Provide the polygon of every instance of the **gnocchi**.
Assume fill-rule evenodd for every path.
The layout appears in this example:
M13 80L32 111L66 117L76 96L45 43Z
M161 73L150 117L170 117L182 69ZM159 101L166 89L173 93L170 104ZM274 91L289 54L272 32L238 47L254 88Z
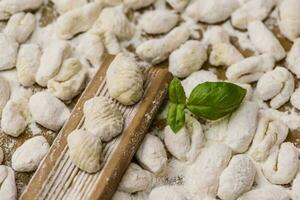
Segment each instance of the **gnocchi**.
M123 0L125 6L135 10L138 9L149 6L150 5L157 1L158 0Z
M169 71L175 76L183 78L188 76L192 73L199 70L205 62L207 60L207 56L206 49L202 43L198 41L194 40L190 40L188 41L182 45L177 50L173 51L169 57Z
M72 162L80 169L89 173L94 173L100 170L101 165L100 164L101 155L102 151L102 144L100 138L91 133L87 131L81 130L74 130L68 137L67 141L69 149L69 155Z
M33 119L38 123L46 128L47 128L54 131L58 131L63 125L65 121L69 118L70 114L70 112L64 103L62 102L53 95L50 93L46 91L42 91L32 95L29 101L29 108Z
M286 68L282 67L276 67L274 70L266 72L259 80L257 83L257 89L256 87L257 92L261 99L265 101L271 99L270 104L271 107L277 109L289 100L294 90L294 80L293 76Z
M167 3L175 10L179 12L182 12L188 4L189 2L189 0L167 0Z
M3 78L5 77L0 76L0 116L2 113L3 109L8 101L10 97L11 93L10 84L7 79Z
M293 106L299 110L300 110L300 100L299 102L300 96L300 90L298 87L291 96L290 102L292 105Z
M18 53L16 66L18 78L18 80L22 85L26 87L31 86L35 83L35 78L38 68L40 64L41 51L39 46L35 44L22 44Z
M230 80L242 83L249 83L257 81L264 73L270 71L274 68L275 62L275 61L274 57L269 54L264 54L257 56L253 56L245 59L232 65L227 69L226 73L226 77Z
M59 72L61 65L66 58L70 57L71 53L71 47L69 43L65 41L59 41L59 40L53 42L46 47L41 57L40 61L40 65L36 74L36 82L41 86L46 87L49 80L52 78Z
M142 15L142 16L139 22L142 28L146 33L151 34L160 34L169 32L174 26L178 23L179 17L176 13L170 10L164 9L157 9L159 10L155 10L149 11Z
M300 173L298 173L292 184L292 191L293 199L300 199Z
M87 4L89 2L86 0L51 0L54 4L59 13L62 14L74 9L81 7Z
M19 46L18 43L15 42L14 39L2 33L0 33L0 71L14 68L16 64L17 55ZM3 2L2 0L0 3Z
M115 58L108 68L106 75L106 80L109 93L112 98L114 98L124 105L132 105L138 102L142 97L144 92L143 85L144 79L144 75L133 57L120 53Z
M158 200L156 199L165 200L187 200L187 199L183 193L184 192L179 191L178 188L179 187L166 185L164 186L162 186L154 188L149 195L149 200Z
M112 199L113 200L132 200L132 199L131 195L125 192L117 191L116 191Z
M15 171L20 172L30 172L36 170L39 165L47 153L50 147L50 146L47 141L43 136L37 136L25 141L21 146L17 148L12 157L12 167Z
M14 14L9 20L5 29L4 30L4 34L13 38L16 42L20 43L24 43L27 40L34 30L36 25L36 19L34 15L30 13L26 13L22 12L20 13Z
M123 129L124 124L124 120L122 115L114 103L109 102L109 101L106 97L102 97L98 96L100 97L95 97L85 102L83 110L85 118L84 125L85 129L98 137L103 141L109 141L121 133Z
M300 53L300 39L295 39L293 45L288 55L286 60L287 66L287 67L291 72L297 76L297 78L300 78L300 57L299 59Z
M0 193L1 199L6 200L16 200L17 198L17 191L15 179L15 175L13 170L9 167L4 165L0 165Z
M74 97L79 94L83 87L86 76L86 69L85 69L77 58L70 58L66 60L65 60L62 65L60 70L57 75L53 78L49 80L47 84L48 90L50 92L60 99L64 101L66 101L70 100Z
M62 39L69 39L73 37L75 35L82 32L86 31L91 28L93 24L96 20L101 11L102 7L102 3L92 2L83 6L69 11L62 15L57 19L56 24L57 35Z
M274 186L266 186L266 187L254 189L250 191L245 193L240 197L236 200L251 200L255 199L274 200L290 200L290 199L289 195L285 192L283 188L278 187Z
M153 135L149 134L147 134L144 139L136 154L136 157L139 163L144 168L148 170L157 175L162 175L166 172L167 166L167 154L163 144L159 138Z
M286 55L285 51L281 44L271 31L260 21L254 21L248 24L248 31L250 39L256 48L260 53L268 53L270 54L278 61L284 58Z

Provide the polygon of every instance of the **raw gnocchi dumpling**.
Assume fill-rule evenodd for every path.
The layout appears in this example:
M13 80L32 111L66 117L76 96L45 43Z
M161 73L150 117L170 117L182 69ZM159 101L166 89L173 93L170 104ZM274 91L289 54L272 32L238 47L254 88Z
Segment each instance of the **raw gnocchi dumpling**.
M17 148L12 157L12 167L15 171L20 172L30 172L36 170L39 165L47 153L50 147L50 146L47 141L43 136L37 136L28 140L23 144L21 146Z
M186 183L186 187L188 187L192 194L202 198L206 196L216 197L219 182L219 178L222 172L227 166L231 158L232 152L230 148L226 145L219 143L212 143L202 149L202 150L195 162L191 166L188 170L186 175L187 177L185 181Z
M82 32L86 31L91 28L93 24L96 20L101 11L102 7L101 3L92 2L83 6L69 11L62 15L57 19L56 24L57 35L62 39L69 39L73 37L75 35Z
M225 168L220 177L218 192L218 197L219 197L223 200L234 200L244 193L250 190L254 182L255 177L256 173L256 169L255 166L251 160L248 156L244 154L240 154L240 155L233 156L227 168Z
M1 165L4 159L4 153L1 147L0 148L0 165Z
M277 109L289 100L294 90L294 80L293 76L286 68L282 67L276 67L274 70L267 72L263 75L262 76L257 83L257 87L256 89L259 96L262 100L266 101L271 99L270 104L271 107Z
M178 48L178 47L186 41L187 41L190 35L190 31L187 26L188 25L183 24L171 30L168 34L161 38L155 39L151 39L144 42L139 45L136 50L136 54L142 59L153 64L156 64L161 62L168 58L171 52Z
M30 120L30 116L28 106L28 101L32 93L30 90L26 90L22 88L17 91L16 92L18 96L14 96L8 101L3 110L2 114L1 127L4 132L9 135L15 137L17 137L24 131Z
M280 4L279 9L280 21L278 22L279 24L280 32L291 41L299 37L300 35L300 2L297 0L285 0Z
M14 39L9 36L4 35L6 34L0 33L0 71L10 69L14 67L15 67L17 58L18 48L19 47L18 43L14 41Z
M83 85L86 77L86 69L85 69L77 58L70 58L66 60L65 60L62 65L60 70L56 76L48 81L47 88L48 86L48 91L50 92L60 99L64 101L66 101L70 100L74 97L80 93L81 89L83 89Z
M10 18L10 16L14 14L19 12L31 10L35 10L39 8L43 3L43 0L3 0L0 3L0 20L5 20Z
M288 128L281 120L271 117L266 113L268 112L261 111L259 114L259 120L257 128L252 144L250 148L249 153L254 160L259 161L264 161L269 155L271 151L275 146L279 146L286 138L288 134Z
M271 153L266 161L262 164L262 168L264 176L272 183L275 184L287 184L291 182L296 175L298 170L299 165L299 161L298 159L299 153L297 149L292 143L286 142L282 144L281 145L281 146L276 148L276 150Z
M31 86L35 83L35 77L40 64L41 51L38 45L34 44L22 44L20 48L18 53L16 66L18 78L18 80L22 85L26 87Z
M132 199L131 195L125 192L120 191L116 191L113 197L112 196L112 200L132 200Z
M123 129L124 121L123 116L114 103L111 102L105 97L98 96L100 97L95 97L85 102L83 110L85 118L84 126L86 130L90 132L98 137L103 141L109 141L121 133Z
M36 19L34 15L30 13L26 13L22 12L20 13L14 14L9 20L5 29L4 28L4 33L8 36L12 37L16 42L21 43L25 42L27 40L34 30L36 25Z
M152 190L149 195L149 200L183 200L187 200L187 198L184 194L184 193L180 191L178 186L165 185L163 186L157 187Z
M288 194L283 188L274 186L265 186L265 187L254 189L250 191L245 193L240 197L236 200L252 200L256 199L259 200L290 200L290 198Z
M149 6L158 0L123 0L125 6L127 7L135 10L138 9Z
M298 173L292 184L292 191L293 199L295 200L300 199L300 173Z
M9 84L8 80L1 76L0 77L0 114L2 114L2 111L9 99L11 94L10 84Z
M129 55L126 55L120 52L115 58L108 68L106 75L106 80L109 93L112 98L114 98L124 105L132 105L138 102L142 97L144 92L143 85L144 79L144 75L142 71L137 64L134 58Z
M183 11L185 7L186 7L190 0L166 0L169 5L175 10L179 12Z
M155 10L149 11L142 15L142 16L139 22L142 28L146 33L151 34L160 34L169 32L174 26L178 23L179 17L176 13L170 10L164 9L157 9L159 10Z
M170 56L169 57L169 71L175 76L183 78L188 76L192 73L199 70L207 59L207 55L205 46L200 42L195 40L190 40L180 46L180 48L172 52Z
M231 17L231 21L233 26L239 29L247 29L247 25L251 22L257 20L263 20L268 16L272 9L276 4L276 0L249 0L234 12L232 13Z
M264 55L255 56L247 58L230 66L227 70L226 73L226 77L230 80L243 83L249 83L257 81L264 73L273 69L275 64L275 60L274 57L269 54L262 54Z
M100 170L101 165L100 164L102 149L102 144L100 138L91 133L87 131L81 130L74 130L68 137L67 141L69 149L69 155L73 164L75 164L80 169L89 173L94 173Z
M186 10L186 14L195 20L207 23L216 23L221 22L229 18L233 11L235 11L240 5L238 0L196 0L192 2L187 6Z
M289 53L288 52L287 60L286 58L287 67L291 72L297 76L297 78L300 78L300 39L297 39L292 42L294 42L292 47Z
M88 3L88 1L86 0L51 0L54 4L59 13L62 14L66 12L74 9L77 8L81 7Z
M4 165L0 165L0 195L1 199L6 200L16 200L17 198L17 191L15 179L15 175L13 170L9 167Z
M45 49L41 57L40 61L40 65L37 72L36 77L36 82L40 85L44 87L46 87L49 80L52 78L59 72L61 65L66 58L70 57L71 53L71 47L69 43L65 41L61 41L57 40L59 41L54 41L49 44Z
M84 35L79 44L77 47L77 50L83 58L87 60L94 68L98 68L99 67L101 63L101 59L104 52L104 47L101 39L98 35L90 33L86 33L88 34Z
M54 131L58 131L63 125L70 115L70 112L64 103L62 102L53 95L51 93L44 91L32 95L29 101L29 108L33 119L38 123L46 128L47 128Z
M277 62L278 61L282 59L286 56L285 50L284 49L279 41L269 29L265 26L263 22L259 21L254 21L248 24L248 31L250 39L257 50L261 53L268 53L274 56Z
M175 157L180 160L186 161L193 162L200 152L202 148L204 145L205 140L201 124L194 118L188 115L186 115L186 123L184 127L177 133L176 134L171 130L170 126L167 126L164 130L164 142L168 151Z
M151 173L143 169L138 165L134 163L131 163L128 168L121 181L119 185L119 190L129 193L133 193L146 190L151 187L152 179Z
M217 26L209 26L206 31L204 35L204 36L203 40L207 43L212 45L220 43L230 43L230 37L228 33L223 27Z
M136 154L136 157L140 165L144 168L148 170L157 175L162 175L166 172L167 166L167 154L163 144L159 138L153 135L149 134L147 134L144 139Z
M291 96L290 102L292 105L293 106L299 110L300 110L300 88L297 88Z

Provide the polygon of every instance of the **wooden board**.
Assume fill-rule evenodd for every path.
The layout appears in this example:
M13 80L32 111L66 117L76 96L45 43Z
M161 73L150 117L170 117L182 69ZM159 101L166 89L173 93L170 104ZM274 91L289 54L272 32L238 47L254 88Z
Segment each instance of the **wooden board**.
M129 107L124 106L113 100L124 115L125 121L125 127L123 133L117 138L105 145L101 171L94 174L89 174L82 171L72 164L68 154L67 137L72 131L81 127L84 121L83 108L84 102L95 96L105 96L109 97L105 80L105 75L108 68L115 56L106 56L102 65L99 69L95 76L81 96L73 110L69 119L65 124L51 147L49 152L46 157L37 170L20 198L22 200L34 200L38 199L49 200L58 200L62 199L77 200L83 200L87 199L98 200L107 200L111 199L118 186L121 179L131 161L131 160L143 139L156 113L166 94L167 88L172 77L168 71L163 65L150 68L145 71L146 77L144 98L136 105Z

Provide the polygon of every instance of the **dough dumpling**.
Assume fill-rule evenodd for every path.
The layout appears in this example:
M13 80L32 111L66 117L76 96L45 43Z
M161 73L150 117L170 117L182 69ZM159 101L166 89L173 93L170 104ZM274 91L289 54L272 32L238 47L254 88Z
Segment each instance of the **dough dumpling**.
M0 76L0 114L2 114L2 111L9 99L11 94L10 84L9 83L4 77Z

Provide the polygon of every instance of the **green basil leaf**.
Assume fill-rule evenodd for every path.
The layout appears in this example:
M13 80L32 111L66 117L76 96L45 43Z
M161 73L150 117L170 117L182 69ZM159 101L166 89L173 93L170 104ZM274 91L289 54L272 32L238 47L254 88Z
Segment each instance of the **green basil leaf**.
M180 80L176 78L174 78L171 82L169 88L169 98L172 103L181 104L185 104L186 102L186 96L182 85L181 84Z
M190 95L188 99L187 107L191 112L197 116L205 118L211 120L216 120L225 116L233 112L239 107L243 100L246 94L247 90L234 84L226 82L207 82L200 84L194 88Z
M184 114L185 105L183 104L177 104L171 103L168 110L167 121L169 126L170 126L174 133L177 133L185 124L185 112Z

